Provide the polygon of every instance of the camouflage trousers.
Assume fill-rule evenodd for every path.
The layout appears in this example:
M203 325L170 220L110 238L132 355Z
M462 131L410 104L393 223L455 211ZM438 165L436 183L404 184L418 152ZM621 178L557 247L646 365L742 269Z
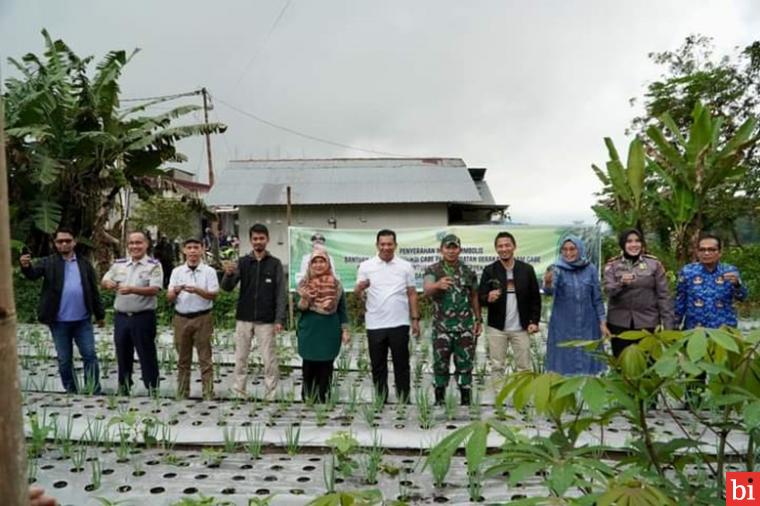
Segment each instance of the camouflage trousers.
M444 331L434 330L433 335L433 361L434 387L445 387L449 384L450 370L450 365L452 354L455 368L455 374L459 387L469 386L472 382L472 373L475 361L476 340L471 330L465 331Z

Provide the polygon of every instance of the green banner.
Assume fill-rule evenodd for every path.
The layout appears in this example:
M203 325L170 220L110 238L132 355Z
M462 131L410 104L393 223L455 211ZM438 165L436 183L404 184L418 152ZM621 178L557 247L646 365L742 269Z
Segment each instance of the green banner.
M574 234L582 238L591 261L599 268L601 237L599 228L591 226L537 226L517 225L506 227L486 226L455 226L435 228L396 229L398 247L395 253L414 265L419 290L422 286L422 274L425 267L439 260L440 240L448 233L455 233L462 240L462 253L460 259L472 267L478 275L486 265L496 260L494 238L498 232L505 230L513 234L517 242L516 257L534 266L538 277L542 276L544 270L556 260L559 250L559 241L568 234ZM325 246L334 263L335 270L347 291L352 290L356 282L356 273L359 263L376 254L376 230L372 230L289 227L290 258L289 265L290 289L294 291L304 258L308 258L312 249L311 237L318 232L326 238Z

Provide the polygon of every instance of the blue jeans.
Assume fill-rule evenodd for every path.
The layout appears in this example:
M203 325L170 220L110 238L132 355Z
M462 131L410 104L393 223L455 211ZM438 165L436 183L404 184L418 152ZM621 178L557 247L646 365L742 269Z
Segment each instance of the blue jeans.
M99 366L95 348L95 343L92 322L88 319L71 322L56 322L50 325L51 332L57 353L59 372L63 386L68 393L77 393L79 390L73 362L73 343L75 342L84 363L84 387L93 393L100 394L101 390L99 379Z

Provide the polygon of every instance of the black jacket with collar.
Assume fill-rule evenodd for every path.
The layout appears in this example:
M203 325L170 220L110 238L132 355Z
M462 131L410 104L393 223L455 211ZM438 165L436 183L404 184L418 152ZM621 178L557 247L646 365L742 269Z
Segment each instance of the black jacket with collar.
M42 259L26 268L21 268L22 274L29 280L43 279L38 308L38 318L41 323L50 324L55 323L60 306L64 282L65 262L61 255L56 253ZM98 289L98 279L94 269L89 260L78 254L76 258L81 278L85 306L90 316L94 317L97 322L104 319L105 313Z
M261 260L257 260L252 253L239 258L237 268L233 275L224 275L221 282L221 288L227 291L232 291L240 280L240 290L236 313L236 320L253 322L272 323L284 324L286 319L287 295L283 266L280 260L272 255L267 251Z
M481 306L488 306L488 326L501 330L504 329L506 314L506 288L507 282L505 269L501 262L498 260L485 267L480 280L479 295ZM523 329L527 329L528 325L539 323L541 315L541 298L538 284L534 269L531 265L515 259L513 274L520 324ZM501 289L501 297L492 303L487 302L488 292L497 288ZM492 280L498 280L497 284Z

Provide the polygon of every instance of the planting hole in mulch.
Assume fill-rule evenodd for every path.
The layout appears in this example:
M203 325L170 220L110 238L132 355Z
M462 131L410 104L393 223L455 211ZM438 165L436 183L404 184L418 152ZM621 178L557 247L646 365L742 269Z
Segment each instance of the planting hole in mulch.
M300 477L296 480L300 483L302 483L310 481L310 479L309 477L301 476L303 477Z
M307 465L302 468L304 472L305 471L310 472L310 471L314 471L316 468L315 466Z
M269 489L259 489L255 491L256 495L269 495L270 493Z
M122 485L117 488L117 491L121 493L126 493L132 490L132 487L128 485Z
M132 473L133 476L138 477L144 476L147 473L143 470L137 470Z
M198 492L198 489L194 487L188 487L183 490L183 493L186 494L190 495L195 494Z
M53 487L57 489L65 488L68 484L66 481L60 480L62 481L58 481L54 482Z
M253 465L249 464L244 464L240 466L241 471L242 470L248 470L253 468Z
M444 496L437 496L432 500L436 503L445 503L449 501L450 500L446 497Z
M169 473L165 473L163 476L163 478L170 479L174 478L178 475L175 473L171 472Z
M270 475L265 477L264 476L264 481L270 482L277 481L277 477L275 476Z
M150 489L150 493L153 494L160 494L166 491L164 487L154 487Z
M197 480L202 480L208 478L208 475L204 474L199 474L195 476L196 481Z
M115 472L114 469L111 469L110 468L102 470L102 474L105 475L110 475L114 473Z
M243 481L247 478L245 476L241 475L236 475L232 477L232 480L237 481Z
M290 489L290 494L295 495L300 495L304 494L304 491L301 489Z
M235 494L235 488L233 488L229 487L231 488L224 488L221 492L222 494L227 495Z

